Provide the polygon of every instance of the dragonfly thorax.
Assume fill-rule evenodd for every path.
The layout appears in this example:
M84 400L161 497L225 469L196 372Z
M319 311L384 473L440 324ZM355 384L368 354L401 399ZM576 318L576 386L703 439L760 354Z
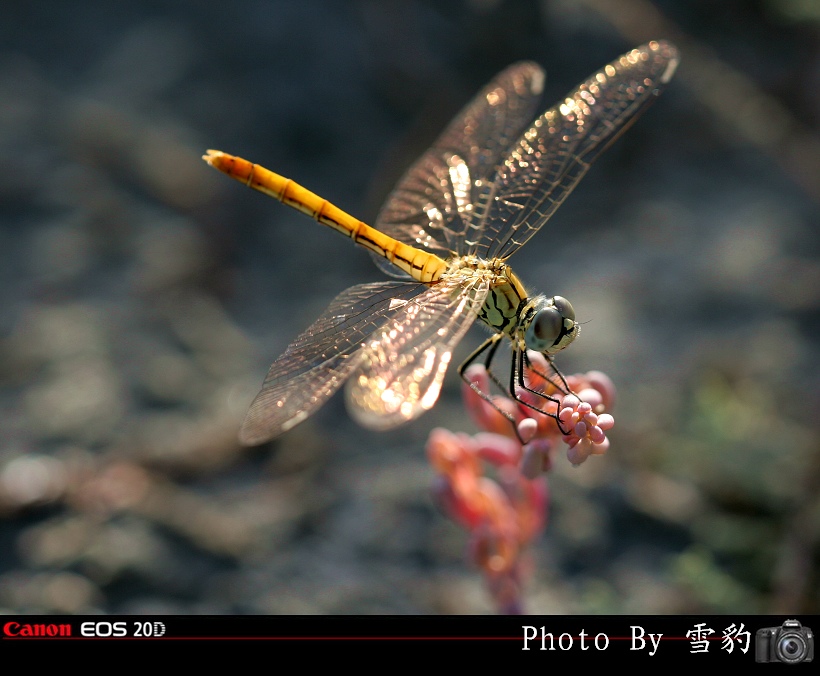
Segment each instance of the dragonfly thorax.
M499 259L484 259L473 255L450 258L447 271L443 276L456 276L461 278L461 286L478 288L487 287L487 296L478 313L479 318L496 332L508 334L512 339L519 321L519 313L527 303L528 295L520 280L506 263Z
M575 319L574 309L568 300L560 296L548 297L541 295L530 298L520 280L507 264L500 259L483 259L473 255L450 258L444 277L457 276L462 277L461 286L488 286L488 294L477 316L494 330L507 335L523 350L535 350L546 355L553 355L565 348L577 337L580 328Z

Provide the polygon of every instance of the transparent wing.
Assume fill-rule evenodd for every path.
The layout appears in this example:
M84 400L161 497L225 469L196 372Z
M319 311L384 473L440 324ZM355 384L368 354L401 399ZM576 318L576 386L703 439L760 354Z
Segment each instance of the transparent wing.
M354 418L363 425L376 429L388 429L413 419L433 406L438 399L442 383L454 349L474 320L488 293L488 282L480 277L470 281L457 276L444 279L407 304L403 312L372 335L363 348L361 367L348 383L347 392L348 406Z
M361 348L365 341L386 322L401 312L407 303L427 287L418 283L381 282L355 286L338 295L317 321L291 343L283 354L272 365L260 391L248 411L240 432L240 440L247 445L260 444L273 438L304 420L322 405L340 386L361 361Z
M476 222L476 228L482 232L477 247L471 252L486 258L510 256L537 232L572 191L597 156L623 132L654 100L673 75L679 59L677 48L666 42L652 42L625 54L588 79L556 106L540 116L515 144L492 181L489 198L491 206L486 212L484 223Z
M542 69L534 63L522 62L509 67L497 76L459 113L427 152L413 165L399 182L385 204L375 223L377 229L407 244L447 256L452 252L460 255L469 252L474 210L481 208L476 182L480 183L490 178L507 155L511 146L534 116L545 78Z

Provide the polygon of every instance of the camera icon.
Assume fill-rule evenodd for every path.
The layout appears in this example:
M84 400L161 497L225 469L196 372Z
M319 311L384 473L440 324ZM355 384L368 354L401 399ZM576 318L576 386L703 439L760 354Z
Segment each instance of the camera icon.
M786 620L781 627L773 627L760 629L756 632L755 647L755 661L759 663L776 662L795 664L802 662L812 662L814 654L814 637L811 629L802 626L798 620Z

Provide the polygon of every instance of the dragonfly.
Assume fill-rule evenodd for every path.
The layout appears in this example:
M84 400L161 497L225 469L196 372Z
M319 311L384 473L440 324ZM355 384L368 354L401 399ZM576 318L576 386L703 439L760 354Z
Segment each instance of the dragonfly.
M369 250L379 268L394 279L353 286L336 297L324 313L291 343L272 366L240 429L240 441L249 446L269 441L308 418L346 382L346 399L351 416L366 427L384 431L414 419L435 405L455 347L478 318L492 333L458 370L464 379L467 366L483 356L488 370L500 344L507 342L513 348L508 385L493 375L493 381L523 405L556 418L545 402L557 400L543 391L544 408L522 401L518 392L528 389L523 373L531 366L528 350L541 353L549 362L578 336L580 328L570 301L560 296L531 295L508 264L509 258L546 224L600 154L648 108L672 78L680 58L675 46L666 41L652 41L620 56L580 84L563 99L534 120L546 75L535 62L519 62L502 71L469 102L398 182L371 227L297 183L242 158L211 149L202 157L207 163L231 177L314 218ZM566 381L560 376L559 390L567 393Z

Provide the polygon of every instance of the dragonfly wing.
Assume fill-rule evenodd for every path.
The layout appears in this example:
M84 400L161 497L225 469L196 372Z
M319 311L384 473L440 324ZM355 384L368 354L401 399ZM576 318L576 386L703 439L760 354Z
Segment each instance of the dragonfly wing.
M467 254L475 208L480 208L481 183L492 177L512 145L535 114L545 78L542 69L534 63L521 62L506 69L493 79L453 120L429 150L413 164L392 192L375 222L377 229L409 245L439 254Z
M298 336L272 365L260 391L252 403L240 431L240 440L247 445L259 444L271 439L301 422L321 406L342 384L362 359L362 344L386 322L402 311L408 302L427 287L418 283L380 282L355 286L337 296L323 314L304 332Z
M482 257L508 257L530 239L543 225L571 192L593 162L656 98L673 75L679 59L677 49L667 42L651 42L623 55L581 84L556 106L542 114L513 146L512 151L499 167L493 182L493 194L479 243L473 252Z
M433 406L438 398L443 380L454 349L474 320L488 293L488 282L480 278L465 285L458 277L443 279L406 305L403 311L371 336L363 348L360 370L348 381L347 394L348 406L354 418L363 425L375 429L388 429L413 419Z

